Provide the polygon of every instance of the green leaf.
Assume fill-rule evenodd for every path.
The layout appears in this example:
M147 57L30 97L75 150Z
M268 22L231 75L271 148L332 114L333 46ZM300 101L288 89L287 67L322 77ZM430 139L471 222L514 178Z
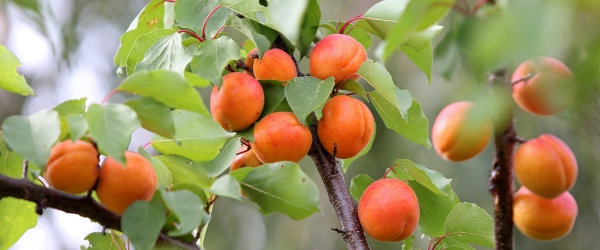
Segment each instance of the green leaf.
M260 118L262 118L267 115L273 112L278 107L279 107L285 98L285 87L280 83L274 83L271 81L265 82L264 80L261 84L265 97L265 103Z
M8 150L8 148L4 140L1 138L2 132L0 132L0 174L6 176L14 178L21 178L23 170L23 158L16 153Z
M170 191L185 190L187 190L198 196L203 204L205 204L208 200L207 194L203 188L196 184L188 183L178 183L180 184L176 184L171 187L170 186Z
M401 111L402 114L405 114L406 110L410 107L410 100L406 100L406 97L402 100L398 99L401 97L405 97L405 95L399 96L398 97L395 89L396 87L391 76L384 66L374 61L369 59L363 63L357 72L362 77L372 86L379 92L381 96L397 109Z
M89 128L89 124L88 124L85 116L79 115L71 114L66 117L66 120L68 125L70 137L73 142L77 141L78 140L85 135L86 132Z
M168 233L169 236L176 237L186 235L199 226L204 213L204 205L198 196L187 190L181 190L169 192L161 189L160 192L166 206L173 215L177 218L178 224L177 229L171 230Z
M221 87L222 81L222 72L230 60L238 60L240 57L240 52L237 43L229 37L224 36L213 40L208 40L202 43L191 61L191 68L193 73L203 78L208 80Z
M245 35L256 47L261 58L265 51L270 50L271 42L267 37L263 35L258 33L253 29L247 23L243 22L240 18L236 16L232 16L228 22L227 21L227 26L231 27L237 30L241 33Z
M8 118L2 123L3 137L7 145L14 151L38 166L45 166L47 160L49 156L52 146L56 143L59 138L60 132L60 123L57 111L47 109L37 112L29 117L21 116L12 116Z
M125 158L124 153L127 151L133 131L140 127L140 123L134 110L125 105L117 104L109 104L101 106L97 104L93 104L88 108L88 112L86 117L89 125L89 131L90 135L95 141L101 154L111 157L120 163L125 164Z
M452 199L447 196L439 195L415 181L408 181L409 184L417 196L420 208L419 229L422 233L431 237L435 237L442 236L445 231L445 222L448 215L453 207L459 204L459 198L454 194Z
M367 50L369 49L372 43L371 37L368 31L358 26L353 24L349 24L344 31L347 35L352 37L358 42ZM343 22L335 21L328 21L330 22L320 24L320 27L326 28L322 33L323 36L326 36L339 33L339 29L345 24Z
M166 188L170 187L173 181L172 180L172 175L168 168L163 162L149 154L148 152L143 149L143 147L139 147L138 149L138 153L150 161L155 171L158 181L158 188L162 187Z
M360 174L356 176L351 180L350 189L351 194L355 201L359 201L367 187L373 183L374 181L371 177L365 174Z
M127 57L127 75L133 75L137 71L136 66L142 61L149 50L158 42L162 39L166 37L170 36L176 32L176 30L170 29L159 29L150 32L136 39Z
M87 98L82 98L80 99L76 99L68 100L60 104L53 108L56 112L57 111L59 116L61 129L61 135L59 136L59 140L63 140L70 132L70 128L67 120L68 115L84 115L86 110L86 104ZM87 130L87 126L85 129ZM70 136L73 137L73 135Z
M369 152L375 139L376 135L376 126L374 123L373 130L373 134L369 142L365 148L357 155L351 158L345 159L341 159L342 167L342 168L344 172L345 173L349 167L354 161L363 156Z
M210 188L212 182L206 173L203 167L199 164L194 162L187 158L175 155L159 155L154 157L163 162L168 168L172 175L172 184L189 183L194 184L206 189Z
M412 250L414 247L414 243L415 237L416 236L412 235L411 236L404 240L403 239L403 243L402 250Z
M448 238L471 244L476 244L488 247L494 247L494 231L493 226L494 220L487 212L475 204L469 203L460 203L453 208L448 215L445 224L445 231L446 237L444 240Z
M434 52L434 59L436 67L436 71L438 72L448 81L450 80L458 67L461 63L461 57L459 49L456 40L459 32L458 25L454 25L454 23L458 23L453 21L453 27L451 27L446 35L437 45Z
M343 82L345 83L339 88L342 90L347 90L353 93L355 93L361 97L366 101L369 102L369 99L368 99L365 91L361 84L351 79L347 79Z
M402 170L409 174L412 178L411 180L415 181L427 188L431 191L436 194L447 196L448 198L453 199L454 194L452 190L450 185L451 179L446 179L443 175L436 171L428 169L422 165L413 163L413 162L407 159L400 159L395 161L393 167L395 167L394 171Z
M428 122L419 103L413 99L410 108L408 108L406 117L408 121L402 118L400 111L391 103L386 100L378 91L369 92L368 94L374 106L384 122L387 128L391 129L410 140L427 148L431 148L431 144L429 140ZM396 87L395 91L397 95L408 92L404 92ZM404 99L407 100L406 96Z
M442 242L435 248L437 249L450 250L476 250L472 246L464 242L457 240L454 238L444 238Z
M410 0L388 0L384 1L381 1L375 4L368 10L363 14L363 18L356 22L356 26L360 27L366 30L382 39L386 38L390 29L391 29L405 9Z
M424 72L427 77L429 85L431 82L431 74L433 62L433 49L431 40L435 36L441 32L442 26L433 26L426 30L412 33L408 35L407 40L401 45L399 49L420 69Z
M208 161L213 159L219 154L219 150L229 138L233 137L236 134L225 131L216 121L209 117L198 113L182 110L174 110L172 113L176 131L175 139L170 139L155 135L151 142L153 147L160 152L164 154L171 154L183 156L196 161Z
M172 108L184 109L194 111L205 115L209 115L200 95L186 80L181 74L172 71L164 70L149 71L139 72L134 75L130 76L121 83L117 90L129 92L146 97L151 97L160 102Z
M119 232L111 229L108 233L96 232L88 234L84 239L88 241L90 246L85 250L95 250L126 249L125 242L121 239L115 240L115 238L119 238L121 237Z
M307 116L312 112L324 104L328 99L335 84L332 76L324 80L308 76L310 77L300 77L291 79L285 87L285 95L289 105L300 122L304 124Z
M166 221L166 213L167 211L161 200L160 195L157 193L150 202L139 200L131 204L125 211L121 219L121 228L131 241L134 247L139 250L150 250L154 246L163 225Z
M18 73L17 68L21 65L17 57L10 51L7 48L0 44L0 89L4 89L4 90L22 95L35 95L34 91L27 83L24 77Z
M235 158L237 152L241 145L239 136L235 136L228 139L227 140L220 150L219 154L212 160L205 162L199 162L205 169L209 177L215 177L221 174L224 170L228 169L231 164Z
M211 85L209 81L198 76L190 72L186 71L184 71L184 76L187 82L188 81L192 86L196 87L203 88Z
M275 212L279 212L287 215L294 220L298 220L303 219L320 210L318 199L319 193L316 185L300 168L296 163L290 162L278 162L276 163L266 164L252 169L241 182L242 189L251 201L255 202L259 207L260 211L265 214Z
M142 59L135 67L135 72L143 70L165 69L180 73L183 72L191 60L192 56L185 46L182 43L182 36L178 33L174 33L168 36L163 37L151 46Z
M202 36L202 28L205 21L209 14L219 5L219 1L201 0L202 1L194 0L177 0L174 7L175 13L175 17L179 26L183 28L187 28L192 30L200 36ZM225 23L227 19L231 14L231 10L224 8L218 8L208 20L205 30L205 33L208 39L214 35Z
M208 191L216 195L221 196L232 198L242 202L241 191L240 186L237 180L232 175L227 174L222 176L216 180Z
M131 99L124 103L133 109L136 113L141 123L142 127L150 131L167 138L174 138L175 134L175 128L170 108L150 97L146 97L138 99Z
M36 203L10 197L6 197L0 200L0 225L2 225L0 228L0 249L8 249L20 239L27 230L36 226L39 216L35 213Z
M301 24L299 40L296 44L301 56L302 57L306 56L310 49L314 38L319 27L321 16L321 11L319 5L320 1L316 0L309 0L308 4L302 24Z

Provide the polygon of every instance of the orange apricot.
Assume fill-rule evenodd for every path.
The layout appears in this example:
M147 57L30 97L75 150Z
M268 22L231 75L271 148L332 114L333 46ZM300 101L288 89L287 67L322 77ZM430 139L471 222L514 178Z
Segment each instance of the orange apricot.
M297 76L297 72L295 63L289 54L284 51L280 49L275 48L266 51L262 58L256 58L253 63L253 69L254 75L257 80L277 80L285 83Z
M562 237L569 233L573 227L578 213L578 207L576 202L572 195L568 192L564 192L559 196L553 199L548 199L538 196L530 191L525 187L521 187L514 197L513 208L513 220L517 228L524 234L532 239L541 240L554 240Z
M432 129L432 141L434 148L439 155L447 160L454 161L463 161L472 158L484 150L490 140L492 128L491 118L481 109L477 107L473 103L465 101L453 103L445 107L439 114L434 122Z
M247 67L251 70L253 70L254 63L256 58L258 58L258 52L257 48L252 48L248 53L245 59L245 63Z
M234 170L245 167L256 167L262 165L262 163L257 157L252 148L248 149L248 146L244 145L238 150L238 153L230 166L230 172L234 171Z
M295 115L290 112L274 112L261 119L256 125L254 131L254 137L255 141L252 147L259 160L264 163L270 163L280 161L288 161L299 162L308 152L311 146L312 140L312 136L310 130L298 121Z
M535 60L529 60L521 64L515 71L512 76L512 81L517 81L513 86L513 97L520 108L531 113L539 115L552 115L561 112L572 104L575 99L575 86L572 82L573 80L573 75L569 68L560 61L554 58L548 57L542 57ZM532 76L525 80L518 81L528 76Z
M336 85L339 84L357 72L363 62L367 61L367 55L366 51L362 45L350 36L342 34L333 34L323 38L316 44L311 53L309 63L310 70L310 75L323 80L333 75Z
M210 109L214 120L218 122L225 130L234 131L240 131L249 127L256 122L262 112L264 105L264 94L263 89L259 82L254 78L246 74L238 72L234 72L228 74L223 77L223 83L220 89L215 85L212 91L210 101Z
M327 151L333 155L334 144L337 146L336 151L336 157L343 159L351 158L359 154L367 145L373 136L374 128L374 119L372 113L364 103L354 98L344 95L338 95L329 100L325 105L323 109L323 115L318 123L317 130L319 139Z
M133 152L125 152L126 164L125 166L109 156L105 159L100 170L100 175L96 191L98 197L101 203L109 210L118 214L123 214L127 207L137 200L151 200L156 189L157 185L157 177L154 169L151 163L140 154Z
M46 166L44 173L44 177L50 186L56 189L73 194L79 194L91 190L96 182L99 174L99 156L95 147L89 142L79 140L73 143L70 139L60 143L52 148Z
M405 183L397 179L388 178L375 181L367 187L360 199L358 205L358 216L361 224L365 232L374 239L381 241L395 242L404 240L410 236L415 230L418 224L420 213L419 203L416 195L412 189Z
M520 183L532 192L538 195L548 199L556 197L568 190L574 185L577 176L578 170L577 162L573 153L567 145L561 139L549 134L543 134L537 138L531 139L520 146L516 151L514 158L514 168L516 176Z

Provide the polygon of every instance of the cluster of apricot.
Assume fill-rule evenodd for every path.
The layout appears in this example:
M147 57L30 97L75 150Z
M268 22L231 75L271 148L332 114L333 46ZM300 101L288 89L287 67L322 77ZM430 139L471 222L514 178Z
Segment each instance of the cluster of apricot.
M514 167L517 178L522 186L516 194L513 207L515 224L520 231L531 238L541 240L550 240L559 238L565 235L572 229L577 213L577 204L568 191L574 184L578 169L576 160L571 150L563 141L552 135L544 134L537 138L526 141L517 150L514 157ZM520 108L528 112L539 115L552 115L560 112L572 104L575 98L574 86L568 82L572 79L572 73L563 63L553 58L543 57L536 60L526 61L516 69L512 77L513 98ZM470 159L484 150L489 141L492 128L492 122L486 111L469 102L458 102L449 105L442 110L435 121L432 130L432 141L437 154L450 161L461 161Z
M213 118L227 131L243 131L255 124L253 132L254 142L245 141L245 145L239 150L236 158L230 167L231 171L244 166L253 167L272 162L283 161L299 162L308 152L312 144L312 136L308 127L302 124L292 112L273 112L261 118L265 102L265 95L260 80L275 80L281 82L284 86L292 79L298 76L296 64L293 58L285 51L277 48L267 50L260 59L256 48L249 52L244 61L248 69L243 72L232 72L223 76L221 88L214 86L210 100L210 108ZM322 118L318 122L318 138L328 152L342 159L354 157L364 149L371 139L374 129L374 117L364 103L346 95L336 95L324 105ZM337 87L347 79L358 77L356 73L363 62L367 60L366 52L363 46L350 36L339 34L334 34L324 38L317 43L310 54L310 76L322 79L333 77Z
M107 156L100 168L99 166L99 155L97 150L91 143L80 140L74 142L66 140L53 147L44 172L44 178L52 188L74 194L80 194L94 189L101 203L109 210L121 215L129 205L138 200L150 200L155 192L157 184L157 178L154 168L146 158L134 152L125 152L126 166Z

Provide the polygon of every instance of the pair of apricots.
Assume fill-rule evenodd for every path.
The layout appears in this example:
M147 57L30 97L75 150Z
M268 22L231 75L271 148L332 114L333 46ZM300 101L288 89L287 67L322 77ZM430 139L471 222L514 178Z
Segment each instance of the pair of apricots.
M73 194L80 194L93 189L94 187L99 200L108 210L121 215L129 205L138 200L150 200L155 192L157 184L157 179L155 171L150 162L139 154L132 152L125 152L126 166L108 156L104 161L101 168L99 165L99 153L91 143L79 140L75 142L67 139L52 148L43 176L50 186L56 189Z
M254 141L248 150L247 146L240 149L239 154L231 167L231 171L243 166L255 166L280 161L288 161L299 162L308 152L312 143L312 136L310 130L300 122L292 112L273 112L258 121L264 106L265 96L259 80L276 80L285 84L298 75L296 64L291 56L283 50L275 48L266 51L260 59L256 49L251 50L246 58L247 67L253 72L234 72L224 75L222 87L215 86L211 92L210 108L213 118L227 131L242 131L256 123L254 130ZM363 150L371 139L374 129L374 117L365 104L358 100L345 95L338 95L330 99L323 108L323 115L317 126L319 140L332 155L336 144L336 157L344 159L354 157ZM367 58L366 52L363 46L350 36L339 34L335 34L326 37L316 44L310 55L310 75L320 79L334 77L337 86L350 77L354 77L360 66Z
M523 186L515 195L513 220L521 232L534 239L543 240L557 239L565 235L572 229L577 213L577 203L567 191L574 185L578 170L576 159L568 146L561 139L549 134L543 134L537 138L531 139L522 144L517 150L514 157L514 169L518 180ZM574 78L571 72L560 60L548 57L543 57L536 60L530 60L523 63L516 69L512 77L512 97L520 108L533 114L542 115L552 115L560 112L572 104L575 98L574 86L568 82ZM441 111L434 123L432 130L432 141L437 154L450 161L461 161L469 159L483 151L489 142L493 123L485 110L470 102L463 101L450 104Z

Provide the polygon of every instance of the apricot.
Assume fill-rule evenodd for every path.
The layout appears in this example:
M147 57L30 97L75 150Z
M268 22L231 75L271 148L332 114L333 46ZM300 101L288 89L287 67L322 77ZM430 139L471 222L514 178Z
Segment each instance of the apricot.
M491 118L481 109L471 102L462 101L453 103L445 107L439 114L434 122L432 129L432 141L434 148L439 155L449 161L463 161L472 158L484 150L490 140L492 128Z
M58 190L64 191L73 194L79 194L91 190L96 182L99 174L99 156L95 147L89 142L79 140L74 143L69 139L60 143L52 148L49 156L44 173L44 177L50 186Z
M246 74L238 72L234 72L228 74L223 77L223 83L220 89L215 85L212 91L210 101L210 109L214 120L218 122L225 130L234 131L239 131L244 130L256 122L262 112L264 105L264 94L263 89L259 82L254 78Z
M257 48L252 48L248 53L245 59L245 63L247 67L251 70L253 70L253 67L255 59L258 58L258 52Z
M245 167L256 167L262 165L262 163L257 157L254 151L252 148L248 149L248 146L244 145L238 150L238 153L230 166L230 170L231 172L237 169Z
M308 152L311 146L312 140L312 136L310 130L299 122L294 114L290 112L274 112L261 119L256 125L254 129L254 137L255 141L252 147L259 160L264 163L271 163L279 161L288 161L299 162Z
M548 57L542 57L535 60L529 60L521 64L515 71L512 76L512 81L516 81L531 74L531 78L517 82L513 86L513 97L520 108L531 113L539 115L552 115L561 112L572 104L575 99L575 86L571 82L573 79L573 75L569 68L560 61L554 58Z
M253 63L253 69L254 75L257 80L277 80L285 83L297 76L296 64L290 55L284 51L280 49L275 48L266 51L262 58L256 58Z
M573 153L567 145L561 139L549 134L543 134L537 138L528 140L517 149L514 158L514 167L517 178L522 185L528 188L531 192L548 199L553 198L570 189L574 184L577 176L578 170L577 162Z
M397 242L408 238L415 230L418 224L420 214L420 210L418 200L413 190L405 183L397 179L388 178L375 181L367 187L359 201L358 206L358 216L361 224L365 232L374 239L381 241Z
M338 85L345 80L357 72L363 62L367 61L367 55L366 51L362 45L350 36L342 34L333 34L325 37L316 44L311 53L309 63L310 70L310 75L323 80L333 75L336 85Z
M337 145L336 157L343 159L351 158L359 154L367 145L373 136L374 126L374 119L371 112L364 103L354 98L344 95L338 95L329 100L325 105L323 109L323 115L318 124L317 130L319 139L327 151L333 155L334 144Z
M98 184L96 190L97 195L101 203L109 210L118 214L123 214L127 207L137 200L143 200L150 201L152 198L157 186L157 177L154 169L151 163L140 154L133 152L125 152L126 164L125 166L109 156L105 159L100 170L100 174Z
M525 187L521 187L516 194L514 198L513 209L513 220L517 228L524 234L532 239L541 240L554 240L562 237L569 233L573 227L576 218L578 213L578 207L576 202L572 195L568 192L564 192L559 196L553 199L546 199L536 195L530 191Z

